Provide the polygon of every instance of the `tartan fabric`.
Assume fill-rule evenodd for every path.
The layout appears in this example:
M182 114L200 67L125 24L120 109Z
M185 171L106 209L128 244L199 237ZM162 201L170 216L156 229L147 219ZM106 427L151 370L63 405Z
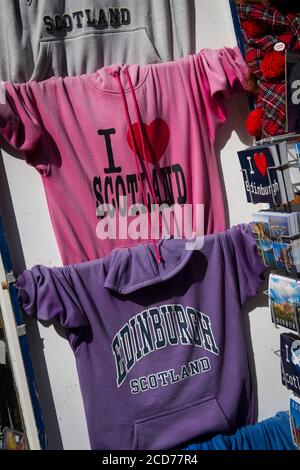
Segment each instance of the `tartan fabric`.
M257 101L257 106L264 108L264 119L262 133L263 137L285 133L286 129L286 113L285 96L286 92L285 88L284 77L271 82L265 81L260 69L261 62L267 53L274 51L274 46L279 42L283 42L286 46L286 50L300 52L300 17L295 14L291 14L284 15L273 7L266 7L259 3L255 3L250 5L239 5L237 6L241 24L246 51L245 59L248 66L251 71L257 78L260 92ZM243 21L250 21L248 20L268 24L268 34L261 37L255 38L249 37L243 27Z
M245 43L258 49L265 50L273 44L274 45L279 40L278 36L287 33L287 45L289 49L300 49L300 16L291 13L285 16L273 7L264 7L262 4L255 4L249 5L238 5L238 11L241 22L248 20L262 22L269 26L269 35L262 38L249 38L244 30L243 32Z
M260 68L260 64L266 53L274 51L274 47L278 42L282 42L287 45L287 50L300 51L300 49L298 50L295 43L295 47L291 48L288 46L292 43L292 39L289 38L292 36L292 33L286 33L288 34L281 35L277 37L271 36L266 36L262 38L257 39L254 46L252 40L251 45L245 42L246 50L245 61L250 69L255 75L258 79L263 77ZM297 45L300 44L297 41Z
M258 100L258 106L263 108L264 112L264 118L262 130L262 137L273 136L285 132L286 126L286 109L285 98L286 94L285 83L273 84L263 81L259 81L258 85L260 90L260 94Z

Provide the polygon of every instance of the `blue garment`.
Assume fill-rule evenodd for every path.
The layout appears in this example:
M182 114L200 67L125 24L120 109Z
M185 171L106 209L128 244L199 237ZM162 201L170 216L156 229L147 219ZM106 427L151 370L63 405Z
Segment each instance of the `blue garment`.
M255 425L250 425L240 429L235 435L218 435L209 441L190 444L189 446L184 448L183 450L265 450L297 450L292 439L288 413L280 412L273 418L271 418Z

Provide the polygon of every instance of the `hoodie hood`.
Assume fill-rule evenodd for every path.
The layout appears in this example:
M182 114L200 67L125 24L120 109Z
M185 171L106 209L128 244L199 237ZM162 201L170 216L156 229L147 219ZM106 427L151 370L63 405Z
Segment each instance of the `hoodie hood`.
M120 294L124 295L132 293L146 287L158 284L172 278L186 266L193 252L186 249L186 241L181 239L161 240L158 246L162 261L159 263L153 244L142 244L134 247L114 250L104 261L106 276L104 287Z
M114 64L109 66L103 67L99 69L93 74L88 75L88 78L92 80L93 85L100 90L105 92L110 93L120 94L120 88L114 77L117 73L119 75L122 86L125 93L131 93L131 87L128 78L127 72L130 73L130 77L134 90L136 90L141 87L144 83L146 79L149 72L149 68L147 65L142 67L138 65L122 65Z

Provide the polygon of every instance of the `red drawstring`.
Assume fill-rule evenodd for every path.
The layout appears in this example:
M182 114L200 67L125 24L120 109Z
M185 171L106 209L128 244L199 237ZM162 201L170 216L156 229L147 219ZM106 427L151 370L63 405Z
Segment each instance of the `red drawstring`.
M149 167L149 163L146 157L145 146L145 134L144 125L141 119L139 111L135 92L130 75L127 69L126 69L125 73L129 82L130 88L132 94L134 105L137 120L139 128L141 140L142 142L142 149L145 161L146 161L146 166L145 166L147 174L149 186L151 191L151 194L156 205L159 205L158 202L155 192L150 173Z
M134 147L135 162L139 184L142 195L143 203L146 207L148 216L149 226L150 228L152 225L151 214L149 210L141 176L140 172L139 161L139 153L130 117L124 89L121 80L119 72L115 71L113 75L117 80L119 87L122 99L124 109L129 129L130 129L131 137ZM131 78L126 68L126 75L130 84L130 88L133 98L135 109L137 116L139 128L141 134L143 149L143 154L145 158L146 162L146 170L148 179L148 183L151 191L151 194L154 199L155 204L159 204L158 203L154 190L149 169L149 163L146 157L145 150L144 137L141 124L140 119L136 97ZM156 240L152 239L156 255L157 260L159 263L162 262L162 258L160 254Z
M145 162L145 167L147 175L148 183L155 205L159 208L159 203L156 195L151 176L150 171L150 167L149 162L147 159L145 148L146 135L143 121L141 119L136 96L131 77L127 69L126 68L125 73L129 83L133 99L136 116L142 143L142 150ZM162 228L161 218L159 216L159 230L163 229Z

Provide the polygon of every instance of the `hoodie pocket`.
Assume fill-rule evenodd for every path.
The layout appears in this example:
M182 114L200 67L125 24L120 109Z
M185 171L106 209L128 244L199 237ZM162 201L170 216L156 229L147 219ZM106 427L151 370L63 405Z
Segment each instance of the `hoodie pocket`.
M133 450L166 450L181 445L190 440L202 435L213 433L230 432L230 425L221 407L216 399L211 399L204 402L197 403L192 405L152 417L147 419L136 421L134 425L134 437Z
M31 80L39 80L53 76L73 76L88 73L92 73L103 66L114 64L138 64L142 65L161 62L161 59L145 28L138 28L138 29L122 31L106 31L84 32L80 35L68 37L58 38L42 39L40 43L40 51Z

